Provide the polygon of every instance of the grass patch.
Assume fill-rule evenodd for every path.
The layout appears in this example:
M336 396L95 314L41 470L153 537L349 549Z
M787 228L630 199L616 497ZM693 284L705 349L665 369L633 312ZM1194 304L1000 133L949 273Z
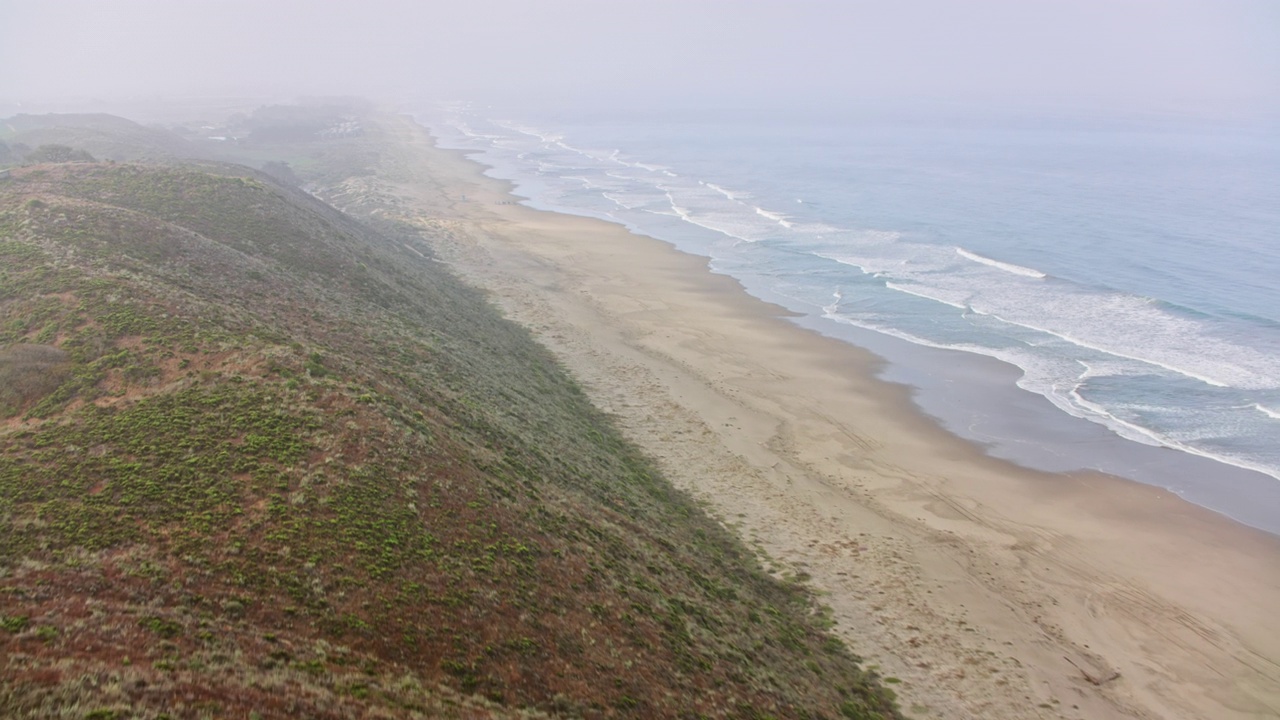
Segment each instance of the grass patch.
M895 718L892 695L828 630L806 589L770 578L750 551L657 473L652 463L625 441L546 350L438 264L403 251L411 229L383 223L376 230L247 168L218 164L152 165L52 165L19 170L0 190L0 371L19 388L0 398L12 421L0 441L0 655L23 655L22 673L0 679L0 693L22 718L56 715L66 708L131 708L129 717L190 716L335 717L393 715L517 717L538 711L631 717ZM357 138L264 140L252 150L287 162L307 181L366 169L387 140L371 116Z

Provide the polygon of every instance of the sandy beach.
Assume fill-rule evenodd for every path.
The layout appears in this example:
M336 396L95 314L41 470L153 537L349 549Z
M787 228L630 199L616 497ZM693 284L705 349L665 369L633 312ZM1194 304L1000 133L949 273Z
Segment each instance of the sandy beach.
M337 205L374 194L391 202L390 211L428 231L436 252L552 350L631 439L657 460L670 478L767 556L780 574L805 578L832 610L838 633L895 685L905 711L917 718L1280 718L1280 538L1236 524L1156 488L1097 474L1044 474L994 459L946 432L914 408L909 389L875 379L879 359L861 349L795 326L780 309L747 295L733 279L708 272L705 260L601 221L534 210L514 203L507 184L484 176L482 167L454 152L436 149L426 131L404 116L386 123L398 151L386 153L377 178L356 178L331 196Z

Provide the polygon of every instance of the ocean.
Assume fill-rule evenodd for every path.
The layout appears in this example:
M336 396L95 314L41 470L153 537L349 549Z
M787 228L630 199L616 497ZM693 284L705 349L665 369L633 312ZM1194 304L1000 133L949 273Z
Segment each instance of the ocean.
M1280 533L1280 134L1264 127L1155 119L1102 121L970 117L955 121L716 113L649 116L503 111L458 103L416 113L442 147L466 150L533 207L601 218L707 258L711 269L738 279L748 292L792 310L804 326L867 347L887 360L884 378L910 385L921 409L994 455L1048 471L1097 469L1162 487L1255 527Z

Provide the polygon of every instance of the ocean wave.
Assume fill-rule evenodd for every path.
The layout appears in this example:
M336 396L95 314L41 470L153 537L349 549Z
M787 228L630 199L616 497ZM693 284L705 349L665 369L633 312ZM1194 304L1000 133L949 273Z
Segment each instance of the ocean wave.
M989 316L1001 322L1050 335L1080 347L1147 364L1200 381L1210 386L1256 390L1280 387L1280 360L1263 354L1252 348L1214 337L1200 322L1172 315L1153 305L1148 299L1119 294L1083 294L1079 292L1041 297L1031 297L1018 293L1002 298L984 291L969 303L975 313Z
M1230 383L1196 371L1146 356L1130 353L1134 352L1101 345L1072 335L1067 332L1059 331L1029 322L1014 320L996 313L974 307L970 307L974 313L991 317L1001 322L1050 335L1082 348L1085 348L1117 357L1140 362L1191 378L1215 387L1232 387Z
M542 174L534 187L560 209L614 218L632 228L669 227L644 220L649 213L668 216L736 242L753 243L765 239L784 239L789 252L830 260L884 280L881 284L852 279L858 291L836 289L831 301L819 300L822 316L921 345L989 356L1022 369L1017 386L1044 397L1065 413L1094 422L1129 440L1171 448L1280 478L1280 471L1216 446L1213 436L1191 435L1180 421L1165 428L1163 412L1143 411L1110 396L1110 389L1127 377L1149 374L1149 382L1167 382L1172 373L1225 392L1224 388L1280 388L1280 363L1224 336L1214 336L1208 323L1145 298L1075 285L1035 269L997 260L958 246L905 240L903 233L818 224L805 200L791 195L775 196L795 201L795 217L754 205L751 192L680 175L661 165L635 161L616 148L595 150L556 134L527 127L510 128L513 138L498 138L474 127L455 127L459 141L490 153L499 166L536 164ZM938 303L937 317L970 318L964 327L974 342L961 333L906 326L901 319L861 317L860 311L883 301L863 304L863 292L884 293L880 288ZM1280 418L1273 402L1239 409L1235 418L1263 427ZM563 194L570 184L594 191L595 203L578 189ZM1095 386L1084 385L1090 378L1115 378Z
M950 343L933 340L884 323L850 314L843 314L833 311L824 311L824 318L858 327L902 340L915 345L988 357L1005 363L1021 371L1022 375L1015 384L1024 390L1044 397L1068 415L1110 427L1105 421L1110 413L1094 413L1074 401L1071 395L1080 385L1079 376L1066 368L1069 362L1058 362L1036 353L997 348L971 343Z
M678 204L669 190L666 194L668 200L671 208L676 215L687 222L693 223L694 221L689 211Z
M790 229L794 226L785 216L765 210L759 207L753 207L756 214L773 221L785 228Z
M822 306L824 313L828 316L833 316L838 312L840 304L843 299L843 294L840 288L838 286L832 294L833 299L830 304Z
M576 181L582 184L585 189L590 189L592 190L601 189L605 187L597 183L592 179L588 177L575 175L564 175L562 179Z
M547 133L535 128L530 127L507 121L502 121L494 120L491 124L528 136L538 138L543 144L553 144L562 139L563 135Z
M961 297L972 312L1004 324L1046 334L1079 347L1143 363L1214 386L1254 390L1280 388L1280 357L1217 335L1203 319L1180 315L1149 298L1088 288L1065 281L1031 282L1045 278L1042 273L1025 267L1018 272L991 264L998 261L956 265L953 255L976 255L962 249L899 241L891 235L884 237L867 236L847 243L859 253L819 252L814 255L859 268L864 273L880 276L894 283L892 289L935 299L946 298L952 305ZM1023 281L992 282L987 267L1028 279Z
M885 285L889 289L945 304L958 309L966 311L970 309L966 301L968 299L967 295L961 299L956 299L955 296L949 298L940 293L931 293L926 290L922 290L919 286L914 286L891 282L886 282Z
M573 153L601 163L608 162L609 158L595 154L590 151L572 146L566 143L562 140L554 140L551 144Z
M1108 427L1114 432L1128 439L1145 444L1160 447L1170 447L1174 445L1154 430L1123 419L1111 412L1104 406L1084 398L1079 391L1081 385L1077 384L1067 394L1071 399L1074 406L1084 410L1086 414L1072 413L1077 416L1093 420Z
M612 202L620 208L624 210L634 210L642 207L646 203L642 202L635 204L629 204L619 197L617 193L604 192L600 194L606 199Z
M675 176L666 167L655 165L638 162L629 162L628 165L656 173L664 173L670 176Z
M987 356L1007 363L1023 371L1023 377L1016 383L1020 388L1044 397L1061 410L1072 416L1099 424L1124 439L1155 447L1165 447L1239 468L1261 473L1280 480L1280 469L1228 453L1210 451L1173 438L1159 431L1119 417L1102 404L1088 400L1080 394L1081 382L1071 383L1065 393L1060 390L1060 373L1047 372L1040 358L969 343L945 343L934 341L894 327L842 313L834 305L824 309L823 317L900 339L921 346Z
M1002 270L1009 273L1032 278L1043 279L1047 277L1045 273L1029 268L988 258L962 248L956 247L955 251L958 255L975 262Z
M857 268L865 274L883 274L895 280L906 282L917 282L925 279L927 271L923 272L914 268L915 258L910 252L896 254L892 251L899 251L903 248L898 243L900 233L881 231L865 231L854 233L836 229L840 236L848 239L849 250L856 249L862 251L855 255L845 250L837 252L818 250L811 252L812 256Z
M546 131L526 125L494 120L492 124L531 137L535 137L546 147L556 147L574 154L605 164L613 164L618 166L639 169L652 174L660 174L670 178L680 177L667 166L623 158L623 150L616 148L605 150L590 150L569 144L563 134ZM504 139L499 136L482 136L498 139ZM483 137L472 133L467 133L475 137Z
M857 258L845 256L831 256L819 253L814 253L815 257L822 257L847 266L856 268L864 274L870 275L875 274L875 270L871 269L870 263L861 258Z
M672 214L686 222L743 242L755 242L758 240L747 237L721 224L716 224L709 219L697 216L679 204L669 190L666 195L673 213L651 210L647 211L656 214Z
M1172 449L1243 469L1261 473L1280 480L1280 469L1260 463L1228 453L1211 451L1195 445L1172 438L1168 434L1154 430L1120 418L1101 405L1085 399L1073 390L1073 399L1101 420L1103 424L1127 439Z
M698 180L696 187L665 166L629 158L618 148L595 150L569 141L564 135L509 121L493 123L519 136L536 139L542 146L530 153L527 142L504 150L528 162L535 162L540 175L575 183L583 189L602 191L603 198L618 209L674 216L688 223L738 241L757 242L770 236L778 227L810 234L829 229L824 226L799 228L783 214L746 204L741 199L750 195L712 182ZM669 210L655 207L651 200L636 201L628 195L665 194ZM756 218L768 221L770 225L758 224Z
M615 149L609 155L608 160L623 166L643 170L649 173L662 173L673 177L669 167L632 160L623 159L621 150Z
M469 138L487 140L491 141L500 139L504 136L483 133L473 130L470 126L465 123L459 123L453 126Z
M726 189L716 184L703 181L699 181L699 184L703 185L721 194L731 201L738 201L740 196L738 193Z
M793 293L817 315L920 345L993 357L1021 369L1018 387L1046 398L1062 412L1094 422L1131 441L1169 448L1280 478L1280 466L1268 435L1280 414L1271 394L1252 391L1280 388L1280 356L1270 335L1258 340L1215 318L1145 297L1071 282L1051 264L1043 271L1002 261L968 250L965 229L940 226L901 232L862 230L847 204L822 189L753 182L755 175L716 174L710 166L694 165L711 183L648 161L682 158L653 143L628 149L648 152L642 163L604 142L600 133L573 134L573 140L552 132L496 128L478 119L474 124L453 124L449 142L475 151L554 209L614 219L637 232L684 243L710 255L732 258L735 272L756 272L770 292ZM813 282L826 279L842 283L828 300ZM535 163L547 177L528 177L528 168ZM805 260L803 256L826 259L847 267ZM726 177L746 187L729 188L721 184ZM745 243L770 240L748 251ZM709 247L703 230L716 235ZM775 212L785 205L793 214Z
M1100 378L1130 376L1135 374L1131 361L1125 363L1123 359L1112 361L1085 360L1076 358L1076 362L1084 368L1079 377L1081 381L1092 378Z

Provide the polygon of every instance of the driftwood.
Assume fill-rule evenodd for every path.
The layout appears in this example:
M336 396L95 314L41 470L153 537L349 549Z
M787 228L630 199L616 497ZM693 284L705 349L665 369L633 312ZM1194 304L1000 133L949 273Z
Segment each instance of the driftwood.
M1063 657L1078 670L1089 683L1096 686L1101 686L1113 680L1117 679L1121 674L1117 671L1112 671L1109 675L1103 676L1096 675L1083 668L1069 657L1065 656Z

